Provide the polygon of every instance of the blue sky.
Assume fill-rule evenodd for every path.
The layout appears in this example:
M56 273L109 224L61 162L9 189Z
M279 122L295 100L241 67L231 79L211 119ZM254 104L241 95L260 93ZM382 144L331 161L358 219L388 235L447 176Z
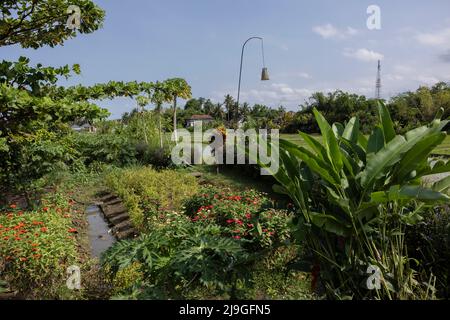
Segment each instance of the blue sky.
M241 44L250 36L264 37L266 64L272 80L265 82L259 80L262 65L260 45L257 41L250 42L246 49L242 84L241 99L252 103L263 103L275 107L281 104L292 110L299 110L298 106L314 91L328 91L340 89L370 96L374 96L377 59L382 58L382 96L387 98L399 92L416 89L421 85L428 85L440 81L450 81L450 0L415 1L409 0L344 0L340 1L260 0L227 1L223 0L94 0L107 11L104 27L93 34L79 36L60 47L24 50L17 46L0 48L0 58L11 60L23 55L30 57L33 63L41 63L54 66L77 63L81 65L83 75L71 78L67 84L81 83L86 85L113 80L157 81L172 77L183 77L191 84L194 97L202 96L219 102L227 92L236 96ZM104 101L99 104L109 108L114 119L134 106L132 99L117 99L113 101ZM381 30L369 30L366 25L368 5L377 4L381 10Z

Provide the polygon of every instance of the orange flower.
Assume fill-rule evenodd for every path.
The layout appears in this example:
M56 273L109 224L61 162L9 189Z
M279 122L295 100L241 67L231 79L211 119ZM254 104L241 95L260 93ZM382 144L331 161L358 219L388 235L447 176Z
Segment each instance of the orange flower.
M70 233L77 233L78 232L77 229L73 228L71 228L67 231Z
M31 245L32 247L36 247L40 245L37 243L32 243Z
M16 204L12 204L11 203L10 208L14 209L18 206Z
M50 209L48 207L44 207L43 210L45 212L46 212Z
M39 230L42 230L40 231L44 233L48 231L49 230L45 227L43 227Z
M23 257L18 258L20 259L20 261L24 262L25 260L26 262L27 258Z

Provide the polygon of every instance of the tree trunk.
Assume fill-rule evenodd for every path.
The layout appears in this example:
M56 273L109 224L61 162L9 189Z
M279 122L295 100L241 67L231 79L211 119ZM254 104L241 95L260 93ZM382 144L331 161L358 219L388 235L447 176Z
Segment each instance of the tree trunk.
M173 108L173 121L174 133L175 141L178 142L177 127L177 113L176 115L177 109L177 97L178 96L174 95Z
M161 112L161 107L160 105L158 114L159 116L159 131L160 145L161 150L163 147L162 129Z

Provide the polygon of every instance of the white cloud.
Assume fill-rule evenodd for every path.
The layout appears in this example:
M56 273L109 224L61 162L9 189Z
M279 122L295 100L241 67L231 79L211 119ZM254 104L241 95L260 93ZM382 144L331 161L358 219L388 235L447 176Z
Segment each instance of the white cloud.
M306 79L310 79L312 78L311 75L307 74L309 73L304 72L300 72L299 74L298 72L298 77Z
M448 45L450 42L450 28L446 28L437 32L431 33L419 33L416 37L416 38L419 42L420 43L424 45L435 46L441 46Z
M322 38L327 39L345 39L356 35L360 32L354 28L348 27L344 30L339 29L332 25L333 24L328 23L328 24L316 26L312 29L315 33L319 34Z
M367 62L371 62L379 60L382 60L384 57L384 55L380 53L370 50L364 48L360 48L362 49L354 50L346 49L343 54L347 57L354 58L361 61Z

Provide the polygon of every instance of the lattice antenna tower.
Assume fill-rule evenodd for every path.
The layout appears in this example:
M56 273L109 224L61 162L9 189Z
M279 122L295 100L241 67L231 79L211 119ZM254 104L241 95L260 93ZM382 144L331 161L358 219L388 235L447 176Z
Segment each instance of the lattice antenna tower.
M376 99L380 99L381 97L381 64L380 60L378 60L377 75L376 84L376 88L375 97Z

